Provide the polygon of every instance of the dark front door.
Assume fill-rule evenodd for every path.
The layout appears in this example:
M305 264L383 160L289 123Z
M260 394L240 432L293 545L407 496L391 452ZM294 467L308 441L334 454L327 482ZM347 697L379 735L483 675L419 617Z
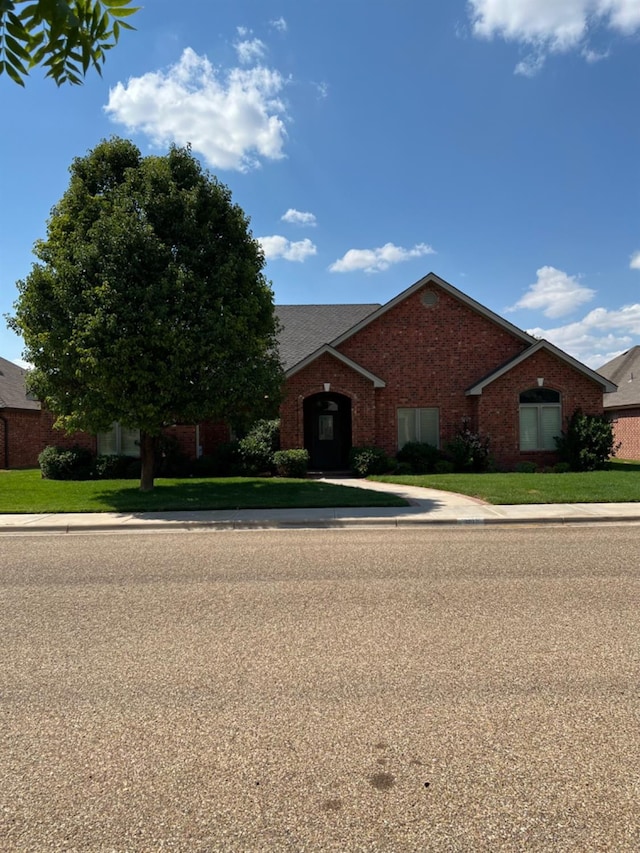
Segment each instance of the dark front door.
M351 399L343 395L330 393L321 393L308 398L304 402L304 424L305 446L310 455L310 469L322 471L345 470L348 466L348 458L351 445Z

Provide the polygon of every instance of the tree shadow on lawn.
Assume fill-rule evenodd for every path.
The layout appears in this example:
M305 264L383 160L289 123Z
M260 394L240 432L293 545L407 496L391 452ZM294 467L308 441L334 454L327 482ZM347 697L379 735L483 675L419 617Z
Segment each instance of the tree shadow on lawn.
M407 501L393 494L358 488L302 480L272 479L230 479L169 481L157 480L153 492L140 492L138 484L95 493L95 500L103 509L123 512L222 510L292 508L361 507L408 506Z

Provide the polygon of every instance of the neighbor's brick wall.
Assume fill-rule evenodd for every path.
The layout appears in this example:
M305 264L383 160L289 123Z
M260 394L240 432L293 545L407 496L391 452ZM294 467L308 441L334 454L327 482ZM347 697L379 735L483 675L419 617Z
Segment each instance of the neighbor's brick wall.
M639 408L620 410L607 410L608 416L613 420L614 428L615 442L621 444L620 448L616 451L616 456L621 459L636 460L640 460L640 406Z
M526 348L526 343L434 285L429 285L401 302L340 346L339 350L384 380L387 386L376 393L376 443L392 455L397 451L397 408L402 407L438 407L440 411L440 437L442 446L453 437L461 426L464 418L470 418L474 424L477 402L463 394L466 388ZM439 298L435 305L426 308L422 301L424 290L432 290Z
M519 396L522 391L537 387L538 376L544 379L544 387L559 391L561 396L563 427L576 408L581 408L585 414L603 414L602 387L598 385L570 366L557 360L549 353L542 351L532 356L486 387L478 401L479 430L490 438L492 455L502 464L512 465L520 461L533 461L542 466L557 462L557 454L547 451L521 452L519 448Z
M0 467L7 468L21 468L36 467L39 453L42 449L40 434L41 412L37 410L2 409L2 414L5 424L0 420L0 430L6 430L6 435L0 435Z
M96 437L85 432L76 432L68 434L63 430L54 428L53 424L55 420L54 415L50 412L45 410L41 412L40 431L40 435L41 449L51 445L64 448L71 448L77 446L88 449L93 453L97 453L97 441Z

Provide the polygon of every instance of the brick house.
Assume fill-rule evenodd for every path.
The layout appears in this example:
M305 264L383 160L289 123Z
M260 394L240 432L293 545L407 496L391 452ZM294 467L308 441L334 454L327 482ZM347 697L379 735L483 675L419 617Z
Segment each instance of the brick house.
M275 306L280 325L279 344L286 379L284 401L281 407L281 445L284 449L307 447L314 470L346 470L351 446L374 445L393 455L406 441L418 440L443 448L464 423L490 439L492 454L498 464L508 467L525 460L544 465L555 461L554 438L577 407L590 414L603 413L603 396L616 391L615 384L549 343L535 339L431 272L386 304ZM23 370L4 360L16 386L19 370L22 398L14 386L13 407L0 408L0 431L4 422L4 456L0 455L0 467L20 467L37 464L37 455L46 444L72 445L80 443L99 453L137 453L137 434L117 426L97 437L80 434L69 436L52 428L52 416L26 397ZM229 439L229 430L224 424L208 424L168 427L188 457L211 453L219 442ZM0 375L0 399L4 387Z
M82 446L95 453L121 453L134 456L139 455L138 431L125 429L115 423L111 429L96 436L81 431L69 435L53 427L54 417L50 412L41 409L41 405L27 393L25 385L25 370L11 362L0 357L0 469L37 467L39 454L48 444L63 447ZM210 448L222 441L228 440L229 432L225 425L216 424L186 425L177 424L166 429L166 434L175 438L182 452L188 457L196 457L203 445Z
M392 455L407 441L418 439L442 448L464 424L490 439L491 452L497 463L508 468L521 460L550 465L556 458L554 438L577 407L589 414L603 414L603 393L615 392L616 385L548 342L531 337L431 272L385 305L278 306L276 310L283 327L279 337L286 378L286 396L281 409L281 443L283 448L306 447L310 452L312 469L346 469L351 446L376 445Z
M640 460L640 346L635 346L598 368L598 372L618 386L616 391L604 396L604 410L613 422L615 439L620 445L616 455L621 459Z

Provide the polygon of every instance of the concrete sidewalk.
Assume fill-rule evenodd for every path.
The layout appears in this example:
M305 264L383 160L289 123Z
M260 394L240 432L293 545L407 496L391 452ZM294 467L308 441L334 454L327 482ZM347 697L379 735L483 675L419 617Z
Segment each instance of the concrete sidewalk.
M323 482L371 490L385 491L400 495L411 503L408 507L318 508L132 513L0 514L0 533L72 533L114 531L197 529L208 528L223 530L306 528L323 528L439 525L456 526L468 525L557 524L615 522L640 523L640 503L539 504L494 506L464 495L424 488L343 478L337 479L325 478Z

